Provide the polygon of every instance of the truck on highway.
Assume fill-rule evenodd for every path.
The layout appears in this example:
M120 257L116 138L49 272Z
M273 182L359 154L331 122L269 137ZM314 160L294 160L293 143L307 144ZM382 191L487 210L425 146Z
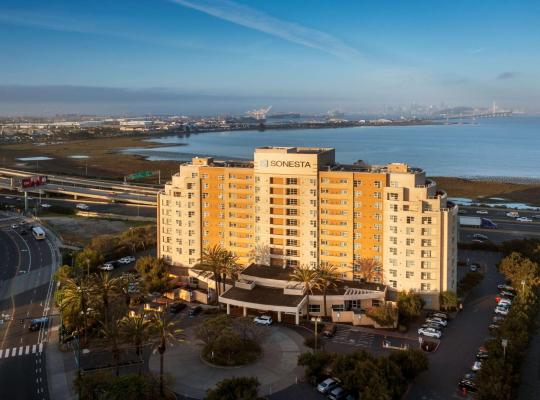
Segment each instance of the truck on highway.
M492 229L497 229L497 224L496 224L489 219L486 218L476 217L460 216L459 218L460 226L465 227L472 227Z
M21 181L22 188L27 188L34 187L46 184L47 182L47 176L33 176L29 177L24 177Z

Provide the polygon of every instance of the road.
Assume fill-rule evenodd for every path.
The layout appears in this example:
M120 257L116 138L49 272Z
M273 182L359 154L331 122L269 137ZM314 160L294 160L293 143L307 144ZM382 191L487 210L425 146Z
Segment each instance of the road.
M51 273L58 262L58 255L49 239L37 241L31 234L21 235L21 229L11 229L12 220L2 222L0 219L0 286L2 293L0 300L0 314L2 323L0 327L0 399L37 399L41 400L49 398L47 383L45 349L48 337L48 325L35 332L29 332L30 321L34 318L48 314L53 295L53 280L51 280ZM39 276L43 276L42 280L35 280Z

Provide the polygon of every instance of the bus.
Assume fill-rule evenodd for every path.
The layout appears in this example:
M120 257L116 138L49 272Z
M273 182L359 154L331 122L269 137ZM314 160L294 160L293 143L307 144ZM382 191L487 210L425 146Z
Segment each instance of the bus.
M40 240L45 239L45 232L41 227L37 226L32 228L32 233L35 239Z

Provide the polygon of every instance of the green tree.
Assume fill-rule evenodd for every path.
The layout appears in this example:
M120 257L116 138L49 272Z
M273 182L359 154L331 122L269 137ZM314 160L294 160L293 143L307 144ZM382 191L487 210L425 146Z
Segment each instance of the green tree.
M211 345L215 341L219 334L230 326L230 318L226 315L222 314L205 320L195 329L196 337L200 340L207 345Z
M96 271L98 266L102 264L104 260L103 255L94 250L90 248L84 248L81 252L76 253L74 261L75 268L77 269L79 276L86 274L88 275Z
M540 283L538 278L539 276L539 271L538 264L521 254L513 251L511 254L502 259L499 265L500 270L512 283L512 284L518 288L522 288L522 280L528 286L534 286Z
M366 315L374 321L381 327L393 327L397 319L397 309L390 304L388 304L378 307L372 307L367 310Z
M92 296L96 296L102 309L102 313L104 324L108 324L110 316L110 307L111 301L118 297L121 293L121 285L122 283L121 278L112 278L108 272L102 272L93 275L90 284L90 293Z
M368 282L381 282L382 278L382 264L374 258L362 257L354 264L358 270L358 272L362 279Z
M321 378L332 362L335 356L333 353L329 353L322 351L317 351L313 352L306 352L299 355L298 361L298 365L305 367L305 375L313 384Z
M213 276L214 284L214 288L216 293L216 297L215 302L217 302L219 297L220 293L219 281L221 281L221 274L224 270L225 261L228 256L228 252L223 248L219 245L215 245L208 248L203 249L199 263L194 267L204 271L208 271L212 272Z
M256 400L260 399L258 395L258 388L260 384L257 378L253 377L235 377L233 378L225 379L217 383L215 389L209 389L205 398L205 400Z
M101 323L101 327L100 331L104 338L108 343L110 347L111 354L115 367L115 374L118 378L119 374L119 364L121 353L120 345L123 343L123 338L121 332L121 327L120 320L114 320L107 323Z
M143 345L148 341L150 334L150 330L152 326L152 321L143 315L133 313L133 314L124 317L120 322L120 327L124 338L131 343L135 348L135 352L140 362L141 360Z
M303 285L307 299L306 303L307 311L306 315L309 320L309 315L310 295L312 292L313 288L317 283L317 274L315 270L306 265L302 265L294 269L290 275L290 279Z
M76 329L79 333L83 331L85 340L88 326L88 317L90 309L90 288L87 282L87 279L82 279L78 283L75 279L69 278L63 284L60 288L58 300L59 300L59 308L62 314L64 325Z
M440 305L442 309L447 310L454 310L457 308L458 304L458 298L455 292L451 291L445 291L440 294Z
M411 349L404 351L395 351L390 354L389 359L395 363L400 369L405 379L410 382L423 372L427 370L429 362L427 357L424 352L416 349Z
M403 291L398 294L398 301L397 303L400 316L404 319L405 322L409 322L420 316L425 303L420 296L420 295L412 291L407 292Z
M330 264L325 263L318 266L315 271L316 277L314 287L322 292L323 298L323 302L324 316L327 317L327 294L329 289L336 287L339 280L339 276L336 267Z
M169 275L170 265L165 260L156 258L151 256L145 256L138 259L136 263L136 270L139 274L147 292L157 292L162 293L169 289L171 279Z
M239 272L241 271L241 267L238 260L238 257L231 253L227 251L226 255L224 259L222 268L223 280L223 293L225 290L225 285L227 276L232 282L233 286L235 286L236 281L238 278Z

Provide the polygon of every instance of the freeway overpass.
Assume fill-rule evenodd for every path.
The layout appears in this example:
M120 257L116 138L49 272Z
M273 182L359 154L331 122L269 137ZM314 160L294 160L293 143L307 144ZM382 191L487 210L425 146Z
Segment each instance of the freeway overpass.
M125 184L109 181L105 181L89 180L78 178L51 176L47 176L48 183L42 185L23 189L20 180L25 177L34 175L23 171L8 170L0 169L0 188L8 189L26 193L50 193L74 198L75 199L92 199L116 203L123 203L156 206L156 195L160 188Z

